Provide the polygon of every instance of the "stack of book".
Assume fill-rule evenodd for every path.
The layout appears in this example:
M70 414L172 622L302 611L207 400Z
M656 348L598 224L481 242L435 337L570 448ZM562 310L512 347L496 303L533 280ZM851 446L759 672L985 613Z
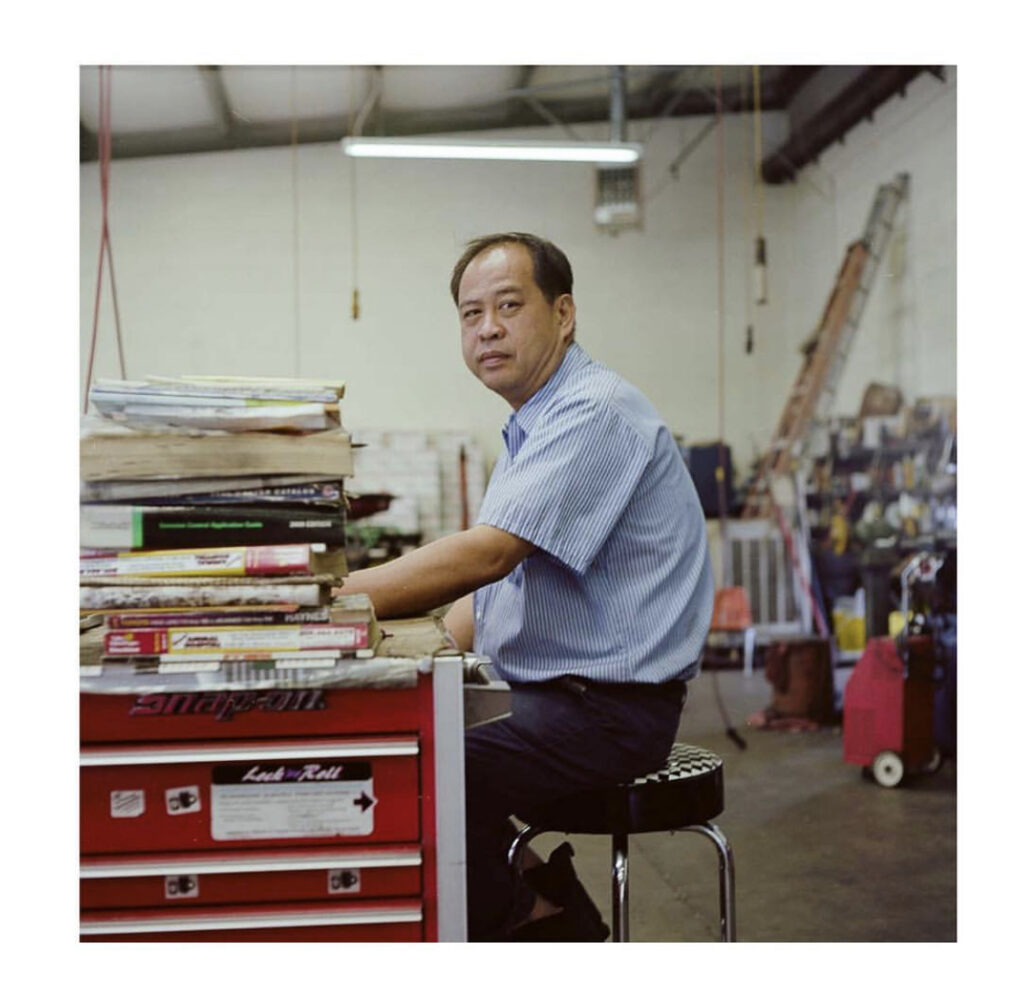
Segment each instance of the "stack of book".
M80 566L81 664L86 671L101 671L111 663L127 663L133 670L197 672L232 668L313 668L335 664L338 658L373 655L379 633L368 597L331 595L346 573L344 478L352 474L351 441L341 424L338 404L345 386L301 381L185 377L179 380L104 381L90 389L94 413L83 418L81 444Z

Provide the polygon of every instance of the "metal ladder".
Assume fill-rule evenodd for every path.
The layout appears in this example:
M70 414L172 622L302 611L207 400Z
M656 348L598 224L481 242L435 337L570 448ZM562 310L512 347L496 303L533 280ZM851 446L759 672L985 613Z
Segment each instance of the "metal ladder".
M790 473L807 448L814 428L827 417L878 267L889 240L898 206L907 195L910 174L900 173L893 182L879 186L862 236L849 246L817 329L803 347L804 361L785 405L770 448L763 458L749 493L743 516L766 514L771 506L767 478Z

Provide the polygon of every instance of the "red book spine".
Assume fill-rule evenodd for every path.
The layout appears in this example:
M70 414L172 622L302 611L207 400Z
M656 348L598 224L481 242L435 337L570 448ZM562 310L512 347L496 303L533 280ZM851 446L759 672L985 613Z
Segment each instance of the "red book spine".
M293 545L283 544L282 545L250 546L245 549L246 575L274 574L308 574L311 569L311 550L308 544Z
M108 630L104 637L104 650L107 655L124 657L196 652L215 654L263 650L281 653L336 650L353 651L369 647L369 628L367 624L336 625L332 624L304 624L281 627L225 628L161 628L130 630Z

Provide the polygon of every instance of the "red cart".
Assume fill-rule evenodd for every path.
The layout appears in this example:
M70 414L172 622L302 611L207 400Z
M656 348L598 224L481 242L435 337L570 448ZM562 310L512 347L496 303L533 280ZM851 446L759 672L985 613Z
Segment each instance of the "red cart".
M933 580L943 558L929 553L918 553L905 562L900 572L904 626L899 638L871 638L846 685L843 704L843 757L846 762L861 765L865 773L884 787L896 787L908 773L937 771L943 761L933 738L936 656L933 638L929 633L910 633L909 600L910 590L915 583Z

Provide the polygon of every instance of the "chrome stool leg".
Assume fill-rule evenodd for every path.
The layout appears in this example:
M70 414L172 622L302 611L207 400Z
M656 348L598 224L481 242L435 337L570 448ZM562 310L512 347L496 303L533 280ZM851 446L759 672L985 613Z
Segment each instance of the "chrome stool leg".
M711 822L686 827L679 831L691 831L703 834L715 844L719 858L720 916L721 940L725 942L736 942L735 901L735 884L734 861L731 847L723 832Z
M534 837L541 834L545 830L527 824L517 834L510 845L507 856L508 865L516 875L522 875L522 858L529 843Z
M624 833L613 833L612 838L612 942L629 942L628 917L628 835Z

